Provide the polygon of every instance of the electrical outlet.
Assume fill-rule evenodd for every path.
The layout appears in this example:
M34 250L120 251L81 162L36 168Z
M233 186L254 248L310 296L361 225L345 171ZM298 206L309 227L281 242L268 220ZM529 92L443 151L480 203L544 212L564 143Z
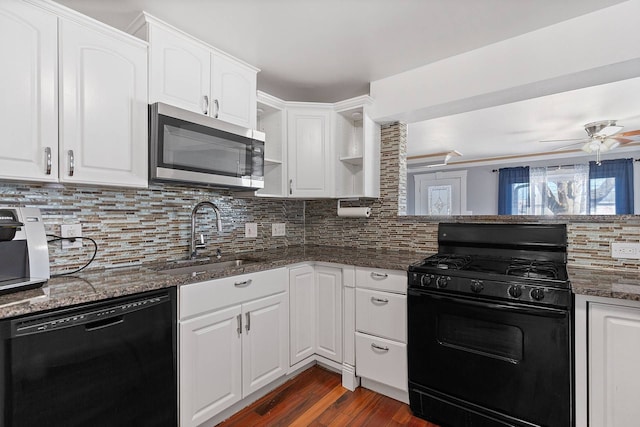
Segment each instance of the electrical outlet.
M640 259L640 243L631 243L611 242L611 254L612 258Z
M245 223L245 238L256 238L257 236L257 223Z
M82 236L82 228L81 224L77 223L78 224L62 224L60 232L61 237L69 237L69 238ZM82 248L82 239L76 239L75 241L66 240L62 240L62 249L77 248Z
M272 236L285 236L286 234L286 224L284 223L273 223L272 226Z

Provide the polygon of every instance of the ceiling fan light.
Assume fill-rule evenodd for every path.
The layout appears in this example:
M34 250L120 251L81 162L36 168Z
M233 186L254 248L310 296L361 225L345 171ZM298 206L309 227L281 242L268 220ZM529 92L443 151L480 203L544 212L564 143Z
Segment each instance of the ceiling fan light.
M587 153L592 153L594 150L595 149L591 141L586 143L581 147L581 150Z

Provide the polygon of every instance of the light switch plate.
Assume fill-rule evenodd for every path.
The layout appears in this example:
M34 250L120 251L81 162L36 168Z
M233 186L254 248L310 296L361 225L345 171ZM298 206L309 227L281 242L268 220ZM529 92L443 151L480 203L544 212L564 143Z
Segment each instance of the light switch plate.
M245 238L256 238L257 236L257 223L245 223Z
M60 233L61 237L82 237L82 228L81 224L77 223L78 224L62 224L61 226ZM62 240L62 249L77 248L82 248L82 239L76 239L75 241L66 240Z
M272 236L285 236L286 234L286 224L284 223L273 223L272 226Z
M611 254L612 258L640 259L640 243L633 243L611 242Z

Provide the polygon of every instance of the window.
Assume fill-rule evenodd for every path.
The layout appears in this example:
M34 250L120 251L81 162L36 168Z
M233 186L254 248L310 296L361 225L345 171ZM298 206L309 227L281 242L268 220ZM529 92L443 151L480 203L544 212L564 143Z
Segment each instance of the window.
M632 214L634 202L633 195L633 159L618 159L586 164L571 165L558 167L504 168L499 170L498 214L503 215L580 215L593 214L600 215L623 214Z

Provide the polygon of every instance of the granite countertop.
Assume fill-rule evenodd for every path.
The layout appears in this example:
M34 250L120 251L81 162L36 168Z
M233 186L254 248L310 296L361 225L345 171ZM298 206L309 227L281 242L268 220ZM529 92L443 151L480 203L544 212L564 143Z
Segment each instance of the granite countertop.
M568 266L568 272L574 294L621 299L640 301L640 271L630 271L602 270Z
M87 270L74 275L52 278L44 287L12 293L0 296L0 319L27 314L158 289L276 268L303 262L325 262L393 270L406 270L409 265L419 261L429 255L412 252L395 252L324 246L298 246L294 247L279 248L267 251L244 252L223 257L221 261L239 258L251 261L240 266L200 273L196 276L190 274L168 275L161 270L192 265L183 261L144 264L133 267Z

